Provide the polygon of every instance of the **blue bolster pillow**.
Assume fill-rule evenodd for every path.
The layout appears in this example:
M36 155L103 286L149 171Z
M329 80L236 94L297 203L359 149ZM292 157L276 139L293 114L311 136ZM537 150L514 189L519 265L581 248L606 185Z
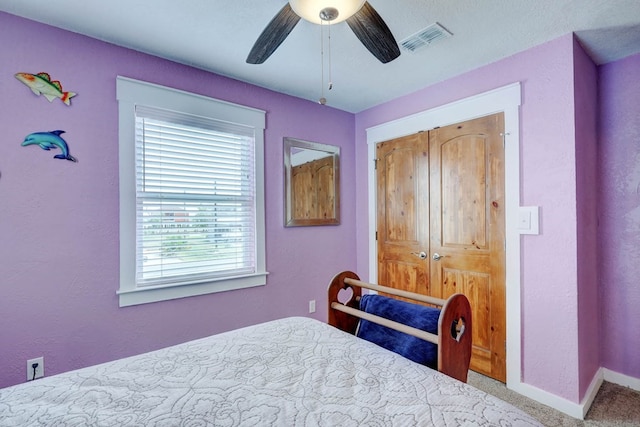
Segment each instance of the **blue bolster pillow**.
M399 354L411 360L437 370L437 345L412 336L360 318L359 325L356 332L356 336L374 343L382 347ZM432 333L437 335L440 309L411 303L375 294L366 294L361 297L360 304L360 310Z

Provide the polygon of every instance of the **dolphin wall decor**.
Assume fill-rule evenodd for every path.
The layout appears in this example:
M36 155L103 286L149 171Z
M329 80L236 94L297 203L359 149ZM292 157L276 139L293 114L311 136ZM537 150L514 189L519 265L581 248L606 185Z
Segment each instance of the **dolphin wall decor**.
M65 159L73 162L77 162L76 158L70 155L69 149L68 145L64 139L59 136L66 131L60 130L56 130L49 132L38 132L27 135L20 146L37 145L44 150L49 150L58 148L61 150L61 154L54 155L54 158L59 159Z

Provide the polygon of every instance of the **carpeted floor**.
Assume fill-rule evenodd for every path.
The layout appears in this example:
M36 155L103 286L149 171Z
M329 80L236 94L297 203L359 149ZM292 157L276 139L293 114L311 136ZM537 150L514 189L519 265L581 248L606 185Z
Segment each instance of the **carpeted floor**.
M470 371L468 379L468 383L488 393L498 397L516 406L535 417L546 426L553 427L559 426L600 427L608 426L621 427L640 427L640 392L615 384L604 382L601 387L584 421L573 418L549 407L507 389L505 385L492 379Z

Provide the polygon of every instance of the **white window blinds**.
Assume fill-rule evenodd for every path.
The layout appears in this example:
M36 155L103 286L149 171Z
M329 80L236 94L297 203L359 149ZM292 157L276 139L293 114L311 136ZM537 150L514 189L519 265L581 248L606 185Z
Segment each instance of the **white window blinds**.
M254 128L182 113L137 105L135 109L136 185L136 287L145 287L196 283L256 273L256 214Z

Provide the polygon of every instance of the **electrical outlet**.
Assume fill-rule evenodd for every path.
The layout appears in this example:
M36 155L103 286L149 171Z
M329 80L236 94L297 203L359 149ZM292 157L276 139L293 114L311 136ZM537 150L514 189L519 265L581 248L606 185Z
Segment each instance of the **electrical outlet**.
M310 300L309 303L309 313L314 313L316 310L316 300Z
M27 381L29 381L40 378L44 376L44 357L39 357L33 359L27 360L27 367L26 371L27 377ZM34 364L38 365L34 368Z

